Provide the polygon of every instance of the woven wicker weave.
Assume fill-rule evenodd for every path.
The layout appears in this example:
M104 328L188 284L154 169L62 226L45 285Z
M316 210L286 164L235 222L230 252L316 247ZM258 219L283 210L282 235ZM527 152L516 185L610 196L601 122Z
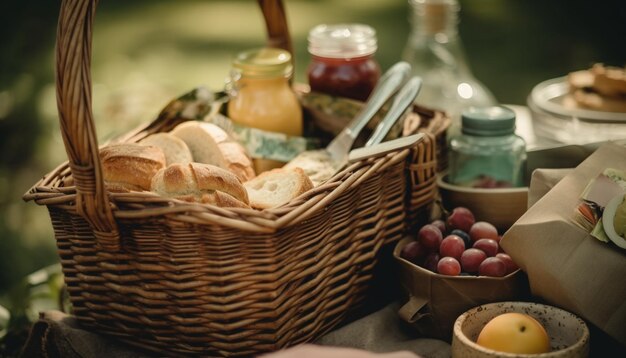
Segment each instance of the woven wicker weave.
M251 355L314 339L340 322L351 308L363 301L381 246L400 240L407 227L434 200L437 140L441 140L447 122L432 112L421 113L426 120L420 130L429 134L417 147L352 164L329 181L280 208L262 211L195 204L160 197L148 192L106 193L103 182L91 105L90 55L92 23L97 0L64 0L59 21L57 51L57 91L60 122L69 161L47 175L25 195L25 199L48 207L55 234L66 283L76 317L88 328L117 337L133 345L167 354L199 354L212 356ZM261 1L273 46L289 47L288 35L281 1ZM139 138L173 125L169 123L152 124L131 138Z

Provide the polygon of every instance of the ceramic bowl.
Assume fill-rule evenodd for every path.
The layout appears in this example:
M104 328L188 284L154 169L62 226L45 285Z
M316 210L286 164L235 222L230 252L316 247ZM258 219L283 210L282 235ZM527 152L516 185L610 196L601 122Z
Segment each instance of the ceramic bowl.
M476 307L459 316L455 322L453 330L452 357L475 358L492 358L496 357L515 358L562 358L587 357L589 353L589 331L584 321L573 314L558 308L542 304L525 302L501 302L488 304ZM510 312L516 312L530 315L542 324L550 337L551 351L547 353L537 354L515 354L499 352L480 346L475 343L483 327L493 318L501 314Z
M528 187L506 188L498 188L490 189L465 187L451 184L446 181L447 175L444 174L437 177L437 182L441 195L444 207L449 210L459 206L465 207L471 210L474 214L477 221L488 221L497 227L501 234L510 227L523 215L527 208L528 192Z

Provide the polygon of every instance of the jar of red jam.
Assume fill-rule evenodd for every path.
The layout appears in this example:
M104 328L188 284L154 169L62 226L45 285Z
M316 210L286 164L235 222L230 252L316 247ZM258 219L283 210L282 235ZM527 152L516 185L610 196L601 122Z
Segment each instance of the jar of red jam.
M321 24L310 30L308 38L308 49L312 59L307 71L309 84L312 91L325 93L331 95L355 99L365 101L375 86L381 74L380 66L374 57L377 47L376 32L372 27L360 24L347 24L329 25Z

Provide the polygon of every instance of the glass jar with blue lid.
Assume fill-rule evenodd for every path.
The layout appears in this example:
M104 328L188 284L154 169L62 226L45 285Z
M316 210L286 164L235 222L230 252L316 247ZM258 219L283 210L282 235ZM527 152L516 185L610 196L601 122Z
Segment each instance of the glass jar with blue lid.
M461 118L461 134L452 138L450 142L449 174L448 179L451 184L479 188L494 188L517 187L524 185L524 172L526 157L525 141L515 134L515 112L508 108L501 106L491 106L493 107L471 108L463 112Z

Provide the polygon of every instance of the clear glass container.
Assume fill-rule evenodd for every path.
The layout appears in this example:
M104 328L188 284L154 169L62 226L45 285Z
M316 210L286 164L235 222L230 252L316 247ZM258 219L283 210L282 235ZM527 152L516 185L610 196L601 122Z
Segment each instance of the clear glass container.
M574 145L581 145L612 140L626 140L626 113L609 112L580 108L572 103L570 86L566 77L560 77L542 82L536 85L531 92L527 100L528 107L531 111L533 121L532 125L535 135L547 145L569 144Z
M461 134L454 137L450 140L449 155L449 173L448 180L451 184L479 188L499 188L524 186L524 173L526 157L525 141L515 134L515 113L506 107L498 106L491 107L472 108L463 112L461 119L462 123Z
M267 131L282 133L293 136L301 136L303 132L303 122L302 109L296 96L289 84L288 80L292 73L291 55L287 51L271 48L263 48L240 53L233 62L229 87L231 97L228 104L228 116L235 122L242 125ZM254 159L256 173L258 173L281 166L285 163L260 159Z
M308 50L311 55L311 62L308 67L307 72L308 80L312 90L332 95L365 101L377 83L381 73L380 67L374 56L377 49L376 31L370 26L358 24L347 24L329 25L323 24L315 27L309 32L308 41Z
M411 64L415 75L421 76L423 80L423 87L415 102L428 107L447 111L453 120L452 127L458 128L460 115L463 110L475 106L480 107L496 105L496 101L491 92L474 77L467 63L461 40L458 34L458 15L460 8L458 0L408 0L413 10L411 20L412 30L403 53L403 59Z

